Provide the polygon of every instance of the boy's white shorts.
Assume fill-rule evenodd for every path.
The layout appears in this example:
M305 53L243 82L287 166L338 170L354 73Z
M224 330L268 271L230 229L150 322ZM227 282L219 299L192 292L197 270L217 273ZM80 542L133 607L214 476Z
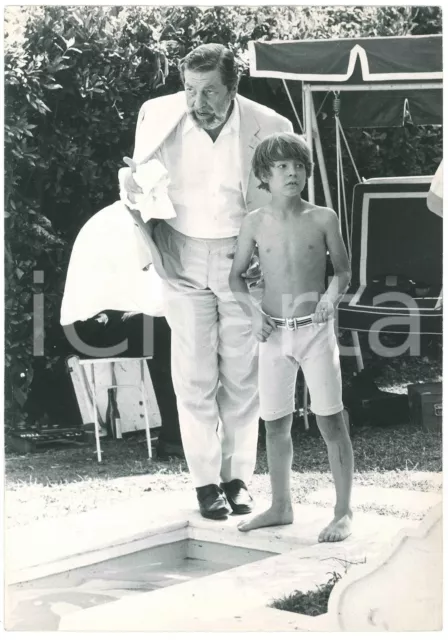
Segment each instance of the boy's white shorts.
M301 366L309 390L311 401L310 409L317 415L330 416L343 410L341 373L339 357L339 351L334 328L334 318L319 325L313 323L291 330L280 328L273 330L267 341L260 344L259 359L259 386L261 419L271 421L293 413L297 372Z

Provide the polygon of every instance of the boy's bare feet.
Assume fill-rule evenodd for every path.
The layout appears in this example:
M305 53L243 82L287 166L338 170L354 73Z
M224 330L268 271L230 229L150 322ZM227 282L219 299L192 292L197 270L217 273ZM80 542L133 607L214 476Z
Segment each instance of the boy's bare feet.
M337 516L320 532L318 539L319 542L336 542L341 541L348 537L351 533L353 514L347 514L341 517Z
M292 506L290 505L286 507L276 508L271 507L266 511L238 524L238 529L243 532L249 531L254 529L271 526L285 525L293 523L294 517Z

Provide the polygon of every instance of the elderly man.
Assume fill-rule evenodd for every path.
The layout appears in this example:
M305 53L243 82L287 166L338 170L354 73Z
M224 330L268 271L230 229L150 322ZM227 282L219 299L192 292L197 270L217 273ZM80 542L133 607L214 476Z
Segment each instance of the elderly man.
M253 502L246 486L255 468L259 413L257 371L257 343L251 332L251 323L240 308L228 286L228 279L237 238L243 218L250 211L266 203L268 194L259 189L251 168L251 160L257 143L273 132L292 131L291 122L273 111L237 94L238 70L233 54L222 45L206 44L194 49L179 64L185 91L147 101L141 108L138 119L133 160L138 164L154 158L162 162L169 174L170 182L168 193L176 211L176 218L161 221L151 230L162 259L165 275L166 316L172 331L172 373L177 402L184 451L196 490L201 514L207 518L217 519L226 517L230 512L245 514L251 512ZM131 175L126 182L125 188L130 198L141 192Z

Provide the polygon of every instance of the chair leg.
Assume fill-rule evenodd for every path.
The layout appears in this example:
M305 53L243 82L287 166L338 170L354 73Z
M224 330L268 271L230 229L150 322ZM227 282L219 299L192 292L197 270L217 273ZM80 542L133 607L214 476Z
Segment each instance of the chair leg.
M152 447L151 440L149 419L148 410L148 400L146 392L145 383L144 368L145 364L145 360L141 359L140 362L140 378L141 392L144 409L145 423L145 428L147 444L148 452L148 459L152 459Z
M358 372L362 371L364 369L364 365L363 360L358 333L359 332L351 330L351 333L354 347Z
M100 439L99 430L100 429L98 415L99 417L99 410L97 405L96 388L96 382L95 377L94 364L91 365L92 385L92 391L93 405L94 417L95 439L96 441L97 459L100 464L102 461L102 456Z

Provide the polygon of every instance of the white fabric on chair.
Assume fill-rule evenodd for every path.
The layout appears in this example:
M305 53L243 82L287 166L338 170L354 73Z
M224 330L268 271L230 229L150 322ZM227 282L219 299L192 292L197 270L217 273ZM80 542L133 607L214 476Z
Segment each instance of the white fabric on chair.
M82 228L75 241L70 259L61 310L60 324L68 325L80 320L86 320L106 309L143 313L153 316L164 316L162 289L162 280L151 263L148 270L143 270L152 260L149 249L127 208L120 200L93 215Z

